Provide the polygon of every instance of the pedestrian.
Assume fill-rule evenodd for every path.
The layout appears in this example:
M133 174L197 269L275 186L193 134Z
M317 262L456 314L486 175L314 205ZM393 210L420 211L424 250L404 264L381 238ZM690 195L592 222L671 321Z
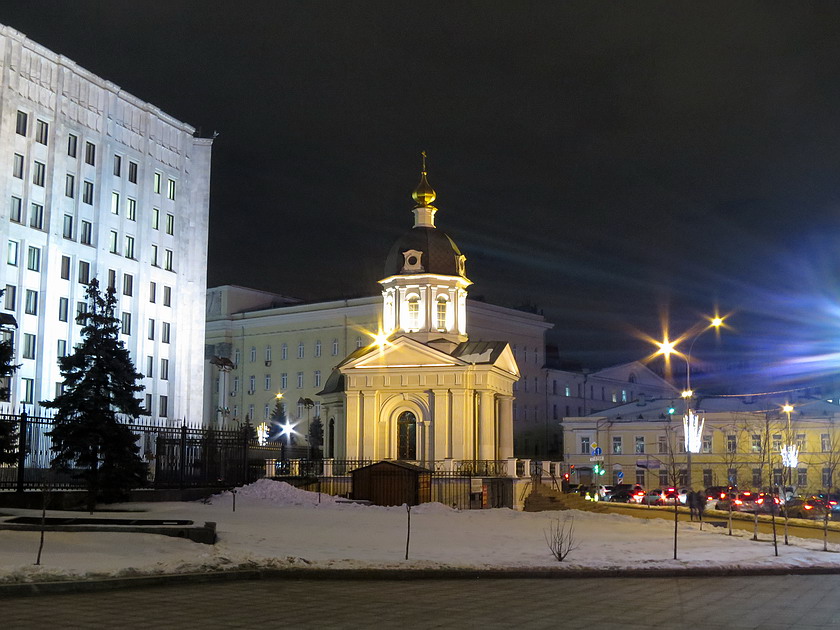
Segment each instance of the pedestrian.
M687 496L687 502L690 512L690 520L694 521L698 511L697 504L697 494L694 490L690 490Z
M702 490L697 492L697 504L698 518L702 524L702 518L707 502L707 498Z

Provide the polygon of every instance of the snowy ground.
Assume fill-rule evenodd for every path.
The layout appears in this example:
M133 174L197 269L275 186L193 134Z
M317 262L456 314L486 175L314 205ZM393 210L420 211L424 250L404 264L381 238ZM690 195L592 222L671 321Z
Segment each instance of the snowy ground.
M41 566L35 566L39 533L0 531L0 582L139 575L247 568L476 568L581 569L720 567L754 568L816 566L840 566L840 545L830 545L831 553L822 552L822 541L794 538L792 546L779 545L780 557L775 558L771 544L751 541L749 532L727 536L724 530L680 522L679 560L673 560L673 523L666 520L574 511L525 513L505 509L457 511L436 503L411 508L410 560L405 560L407 511L405 507L379 507L337 502L333 497L300 491L284 483L264 480L238 490L234 513L231 493L213 497L211 502L128 504L123 508L143 511L141 518L187 518L199 524L209 520L217 522L219 541L213 546L152 534L47 532ZM578 548L561 564L552 557L544 537L553 519L573 517ZM5 514L35 514L24 510L5 510Z

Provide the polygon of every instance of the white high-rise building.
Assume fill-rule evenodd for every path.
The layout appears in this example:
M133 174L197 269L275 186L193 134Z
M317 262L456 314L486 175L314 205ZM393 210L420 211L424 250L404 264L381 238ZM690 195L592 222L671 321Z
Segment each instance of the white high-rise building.
M84 308L86 283L93 277L117 290L123 339L144 379L146 408L151 417L166 423L201 420L211 140L194 137L194 128L175 119L10 28L0 25L0 221L6 256L0 267L0 288L6 288L0 312L16 317L15 343L16 363L22 365L11 382L10 400L15 410L53 398L62 383L56 357L71 351L80 338L80 326L74 322L78 309Z

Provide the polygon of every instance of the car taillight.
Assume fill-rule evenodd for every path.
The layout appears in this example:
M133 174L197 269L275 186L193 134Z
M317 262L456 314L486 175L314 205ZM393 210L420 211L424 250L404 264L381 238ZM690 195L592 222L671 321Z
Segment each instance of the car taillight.
M835 501L829 501L829 504L833 506L833 505L837 505L837 502Z
M803 509L809 510L813 508L813 506L807 504L803 506L805 508Z
M747 496L751 496L751 493L749 492L744 492L744 495Z
M759 505L763 504L764 499L762 498L758 498L756 501L757 504Z
M743 503L740 499L735 499L735 504L740 505Z
M720 499L725 499L725 493L720 493Z

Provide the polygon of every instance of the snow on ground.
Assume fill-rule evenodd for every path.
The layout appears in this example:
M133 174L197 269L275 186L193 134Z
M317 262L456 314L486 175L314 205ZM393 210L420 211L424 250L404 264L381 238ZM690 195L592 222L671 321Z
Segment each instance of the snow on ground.
M208 502L129 504L113 508L143 512L137 518L191 519L198 524L216 521L219 541L213 546L153 534L46 532L41 566L34 566L40 534L0 530L0 582L139 575L250 568L353 568L590 569L667 568L840 566L840 553L823 553L821 540L793 538L791 546L779 545L780 557L774 557L771 543L750 541L751 533L738 531L728 537L725 529L680 522L678 561L673 560L673 521L577 511L526 513L503 509L457 511L438 503L415 506L410 511L411 533L409 560L405 560L407 508L370 506L344 502L330 496L303 491L281 482L262 480L237 490L235 513L231 492L215 496ZM559 564L551 555L544 537L554 520L573 517L578 548ZM28 510L4 510L4 514L36 514ZM830 545L830 551L840 552L840 545ZM114 517L126 517L125 512L114 512Z

